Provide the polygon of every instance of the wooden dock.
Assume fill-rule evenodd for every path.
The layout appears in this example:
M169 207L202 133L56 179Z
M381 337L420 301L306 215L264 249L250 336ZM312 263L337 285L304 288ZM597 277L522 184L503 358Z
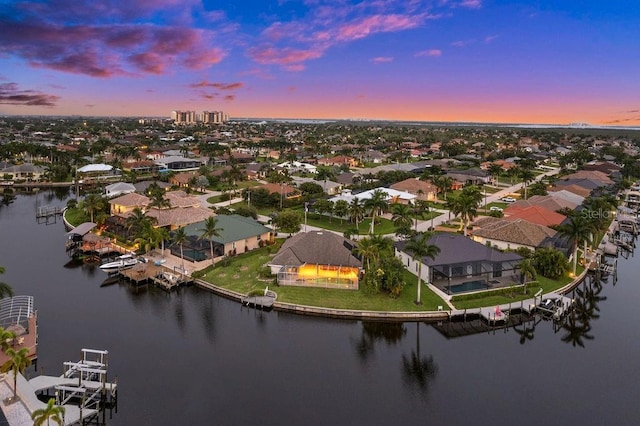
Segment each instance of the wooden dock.
M176 287L187 284L192 283L194 279L189 276L173 271L163 265L158 265L152 262L146 262L137 264L130 268L122 270L118 272L122 277L137 285L152 283L165 290L170 290Z

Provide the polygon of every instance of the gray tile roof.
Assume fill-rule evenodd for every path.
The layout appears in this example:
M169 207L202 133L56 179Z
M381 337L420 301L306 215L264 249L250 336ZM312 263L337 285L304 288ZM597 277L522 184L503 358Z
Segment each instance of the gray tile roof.
M427 257L423 259L423 263L429 266L438 266L450 264L456 264L480 261L497 262L517 261L523 258L516 253L508 252L504 253L472 240L460 234L444 232L446 233L437 233L428 240L428 244L435 245L440 248L440 252L433 260ZM394 246L399 250L404 251L406 241L397 241Z
M231 215L216 215L217 223L217 227L221 229L219 237L213 237L213 241L219 243L224 244L232 242L239 241L252 237L260 236L270 232L270 229L251 218L245 217L235 214ZM185 227L185 232L189 235L201 236L204 226L204 222L200 222L191 224Z
M295 266L305 264L314 264L361 267L362 265L361 261L353 255L352 250L356 245L351 241L331 232L323 231L311 231L313 232L299 233L287 240L270 263L274 265L288 265Z
M554 236L557 232L550 228L529 222L522 219L513 220L513 221L490 217L486 217L479 220L474 223L474 228L477 226L481 229L474 229L472 234L474 235L495 240L534 247L540 246L545 240Z

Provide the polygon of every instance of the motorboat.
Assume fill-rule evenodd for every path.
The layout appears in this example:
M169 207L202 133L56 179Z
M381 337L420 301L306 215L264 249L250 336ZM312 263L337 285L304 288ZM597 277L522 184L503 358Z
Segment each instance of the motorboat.
M121 270L130 268L140 262L140 259L131 254L125 254L117 257L114 261L102 264L99 268L103 271L109 273L116 272Z

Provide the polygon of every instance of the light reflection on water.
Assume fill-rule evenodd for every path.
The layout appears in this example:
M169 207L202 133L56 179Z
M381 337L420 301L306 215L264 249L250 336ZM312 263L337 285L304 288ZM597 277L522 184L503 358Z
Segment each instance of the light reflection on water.
M13 286L17 294L33 294L39 317L39 366L48 374L60 373L63 361L76 360L81 348L109 349L111 374L117 375L120 386L120 405L108 424L242 424L259 422L269 424L383 423L480 424L497 421L539 425L542 418L553 419L552 423L629 424L640 418L640 408L629 399L640 390L634 368L640 355L635 304L640 292L634 274L638 267L636 258L620 261L617 284L588 282L572 293L579 305L563 327L553 327L552 321L527 321L509 330L483 331L463 337L449 338L429 324L345 321L252 310L193 287L167 293L159 289L117 284L102 286L107 276L92 265L70 264L64 250L64 230L61 222L49 225L35 223L36 196L19 196L13 204L0 207L0 265L7 267L2 279ZM37 202L64 205L66 194L40 193Z

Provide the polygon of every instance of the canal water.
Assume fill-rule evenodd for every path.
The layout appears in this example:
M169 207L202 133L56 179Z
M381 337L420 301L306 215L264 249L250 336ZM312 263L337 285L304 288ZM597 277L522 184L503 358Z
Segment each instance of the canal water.
M422 323L365 323L254 311L194 287L169 293L153 288L137 288L122 284L101 287L106 275L93 266L70 264L64 249L65 231L60 219L55 224L37 224L35 216L36 205L64 205L67 194L41 193L37 196L19 196L13 204L0 207L0 264L7 269L0 279L12 285L16 294L34 295L39 321L38 369L52 375L61 373L63 361L78 360L81 348L108 349L110 374L119 378L119 401L117 411L106 415L109 425L312 424L637 424L640 420L640 373L638 367L640 356L638 258L620 259L617 279L580 287L580 308L565 328L557 329L549 320L518 327L451 338L442 333L448 327Z

